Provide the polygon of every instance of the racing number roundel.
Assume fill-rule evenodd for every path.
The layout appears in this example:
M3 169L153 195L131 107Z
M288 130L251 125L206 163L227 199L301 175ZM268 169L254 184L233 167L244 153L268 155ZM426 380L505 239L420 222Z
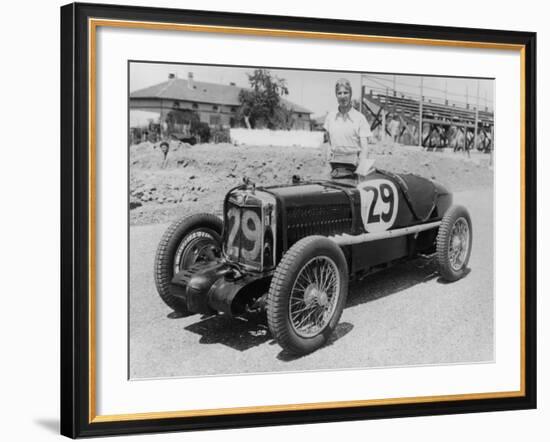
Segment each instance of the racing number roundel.
M360 194L361 208L361 215L365 230L370 233L379 232L390 229L393 225L397 216L399 199L397 189L394 183L385 179L376 179L363 182L357 185Z

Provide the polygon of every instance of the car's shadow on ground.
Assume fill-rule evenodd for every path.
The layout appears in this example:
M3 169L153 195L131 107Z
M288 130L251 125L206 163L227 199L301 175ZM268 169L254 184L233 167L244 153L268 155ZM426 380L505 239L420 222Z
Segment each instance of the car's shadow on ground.
M339 322L333 332L329 337L328 341L323 348L328 347L332 345L337 341L349 333L354 327L351 323L345 322ZM285 362L289 362L297 360L308 356L308 354L304 355L297 355L290 353L286 350L282 350L277 356L277 359ZM275 343L275 341L272 342Z
M455 281L450 281L445 279L441 276L439 276L437 280L438 283L444 285L451 284ZM464 275L463 277L465 277L471 272L471 268L465 268Z
M396 294L419 284L426 283L438 277L437 267L434 260L421 258L400 263L370 275L360 280L353 281L350 284L346 307L347 308L375 301L384 297Z
M260 345L272 339L268 329L265 314L257 314L250 314L233 318L226 315L216 315L203 317L200 322L197 322L185 327L185 330L201 335L200 344L222 344L239 351L245 351L249 349Z
M203 316L199 321L185 327L186 330L201 336L199 343L206 344L221 344L242 352L266 343L276 346L276 342L272 337L267 325L266 313L254 313L233 318L223 314L219 315ZM346 307L347 308L375 301L384 297L396 294L419 284L425 283L438 277L436 265L433 260L418 259L398 264L368 276L362 280L351 282ZM336 328L326 345L330 346L352 331L353 324L341 321ZM280 361L292 361L304 356L296 357L283 350L277 357Z

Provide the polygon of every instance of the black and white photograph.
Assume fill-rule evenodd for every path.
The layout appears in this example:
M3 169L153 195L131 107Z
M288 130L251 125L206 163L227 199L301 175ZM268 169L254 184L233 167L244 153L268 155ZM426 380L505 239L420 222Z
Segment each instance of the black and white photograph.
M1 440L41 442L103 437L124 442L252 442L369 440L421 442L540 441L550 432L550 385L543 376L550 364L548 280L550 199L543 196L550 187L550 134L545 128L550 87L540 87L550 70L550 33L542 2L528 0L510 9L494 3L465 0L452 7L433 0L381 2L300 2L132 0L8 2L2 28L3 60L2 251L2 396L6 419Z
M495 360L494 231L494 172L498 152L495 141L495 78L426 75L419 73L312 70L267 66L237 66L130 60L128 64L128 313L128 376L129 380L293 372L490 363Z

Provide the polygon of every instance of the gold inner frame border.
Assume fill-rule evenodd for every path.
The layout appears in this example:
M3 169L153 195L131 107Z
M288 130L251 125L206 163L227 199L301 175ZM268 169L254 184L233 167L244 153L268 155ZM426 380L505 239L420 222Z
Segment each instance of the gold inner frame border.
M132 21L89 18L88 23L88 41L89 144L89 229L88 233L89 247L89 388L89 410L88 417L89 423L111 422L208 416L237 415L251 413L265 413L287 411L296 411L420 403L521 397L525 396L525 332L526 328L525 319L525 185L526 112L525 45L483 42L414 38L368 35L332 33L256 28ZM518 51L520 56L520 218L520 355L520 389L516 391L495 392L363 400L255 406L227 408L103 415L96 415L96 288L95 280L96 268L96 194L96 36L98 27L108 27L195 32L334 40L379 43L453 47Z

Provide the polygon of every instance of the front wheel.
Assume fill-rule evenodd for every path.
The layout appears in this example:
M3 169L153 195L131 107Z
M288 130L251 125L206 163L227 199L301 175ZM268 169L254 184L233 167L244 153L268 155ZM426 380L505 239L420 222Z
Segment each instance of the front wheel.
M312 352L325 344L338 323L345 304L348 290L348 266L343 252L333 241L321 236L310 236L299 241L289 249L277 267L271 282L267 300L267 316L269 329L282 348L294 354L304 354Z
M440 275L447 281L455 281L461 278L466 274L467 266L471 252L472 242L472 226L470 216L466 208L462 206L456 205L448 209L443 217L442 222L439 228L437 239L437 252L436 259Z
M175 285L171 282L174 275L181 271L190 267L196 263L216 260L221 254L221 237L223 226L222 221L217 217L211 214L199 213L178 220L169 226L159 243L156 254L154 268L154 277L157 290L162 300L175 311L185 315L189 314L183 295L185 289Z

